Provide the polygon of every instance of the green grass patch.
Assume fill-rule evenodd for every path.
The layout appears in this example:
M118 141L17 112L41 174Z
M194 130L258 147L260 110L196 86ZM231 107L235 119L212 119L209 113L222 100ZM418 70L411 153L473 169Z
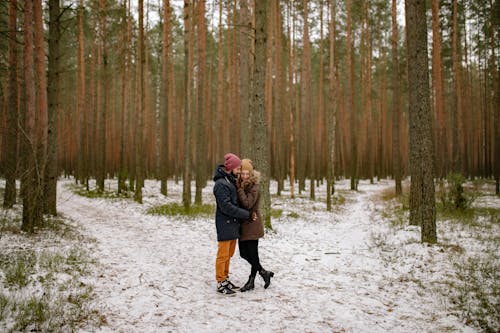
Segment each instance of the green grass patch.
M66 268L66 273L70 274L83 275L88 275L91 271L90 266L96 264L87 252L79 248L72 248L69 252L65 262Z
M409 192L403 192L401 196L396 196L395 189L391 188L383 191L379 196L380 199L387 202L392 201L393 204L386 204L386 210L382 211L381 214L382 217L390 222L391 226L399 228L404 226L408 219L407 214L409 210Z
M153 207L148 209L146 213L153 215L176 216L185 216L194 217L201 216L206 217L215 215L215 206L208 204L197 204L191 205L187 210L183 205L176 203L172 203Z
M346 200L345 196L338 194L333 196L332 197L332 204L335 205L341 205L345 204Z
M77 239L81 238L76 229L68 223L60 216L49 216L44 218L43 223L35 228L36 233L44 231L52 232L56 235L68 239ZM6 213L9 211L4 210L4 213L0 217L0 234L22 234L21 228L22 222L20 215L22 211Z
M16 323L14 327L13 326L13 331L23 331L27 330L34 331L41 331L45 330L44 323L49 315L49 304L45 301L37 297L32 297L23 302L18 305L18 312L16 318Z
M381 193L377 196L383 201L390 201L397 198L394 186L390 188L387 188L380 192Z
M0 322L3 322L6 318L7 314L6 313L7 308L8 310L9 299L7 296L1 293L0 294Z
M31 249L9 249L0 254L0 274L3 278L0 283L9 288L4 288L0 293L0 332L23 332L27 331L48 332L71 332L76 331L78 327L84 324L97 327L106 321L96 310L90 308L90 302L95 297L92 286L83 282L83 277L91 273L91 265L95 264L86 250L78 246L74 246L68 250L62 251L57 248ZM27 242L28 246L35 246Z
M406 212L409 211L403 207L405 206L399 205L398 206L393 208L390 212L388 211L383 211L381 214L382 217L390 222L391 226L394 227L399 228L404 226L407 220Z
M276 219L282 216L283 214L283 210L281 209L273 209L272 207L270 214L272 219Z
M7 210L4 210L2 215L0 217L0 235L4 233L10 233L17 234L21 233L21 218L17 216L11 216L7 214Z
M452 220L466 225L477 226L486 226L481 221L489 222L489 228L494 224L500 224L500 208L475 208L470 207L465 209L451 209L447 206L437 201L436 206L439 219L448 220Z
M293 218L298 218L301 216L297 213L295 212L291 212L287 214L288 217Z
M3 313L8 313L11 317L11 322L8 324L0 324L0 330L7 332L72 332L77 331L79 326L91 323L95 327L100 326L107 321L99 312L88 308L88 303L93 296L92 288L84 284L80 284L78 289L74 288L68 293L61 292L55 296L52 291L47 291L40 295L33 295L23 299L19 298L15 299L0 293L0 305L5 304Z
M96 311L89 309L88 304L94 296L92 286L85 284L81 278L91 272L88 267L91 262L88 255L84 250L75 247L66 253L50 250L42 251L37 257L33 251L28 253L24 251L12 252L7 256L14 259L8 260L3 257L1 269L5 272L4 284L10 286L9 290L0 294L0 317L5 320L4 324L0 324L0 331L12 332L25 331L42 331L46 332L67 331L73 331L82 323L91 320L97 320L99 326L103 319ZM43 290L43 293L33 293L26 290Z
M500 332L500 313L498 310L500 307L500 266L495 248L484 255L470 258L466 260L454 262L457 273L457 280L454 288L456 292L453 298L453 303L455 308L468 325L472 325L479 328L484 332Z
M101 191L97 189L93 189L87 190L84 185L73 184L69 186L69 187L73 193L84 197L91 198L117 199L122 198L131 198L131 192L125 192L119 193L116 191L111 191L107 190Z
M52 216L47 218L44 222L42 229L48 230L61 237L72 240L77 240L81 238L81 236L75 228L67 223L62 217L54 216L56 217Z
M4 281L5 285L13 289L16 289L26 287L30 282L31 277L35 272L35 266L37 261L35 252L31 250L21 250L13 255L11 254L2 253L0 260L0 267L4 273Z
M97 264L82 244L86 240L77 230L61 217L47 217L41 226L36 228L36 235L31 235L20 232L22 212L17 205L12 209L0 210L0 237L7 237L7 240L3 239L5 245L0 252L0 332L73 332L84 326L91 331L106 321L99 311L91 308L92 299L95 297L92 286L84 282L85 277L93 271L92 267Z

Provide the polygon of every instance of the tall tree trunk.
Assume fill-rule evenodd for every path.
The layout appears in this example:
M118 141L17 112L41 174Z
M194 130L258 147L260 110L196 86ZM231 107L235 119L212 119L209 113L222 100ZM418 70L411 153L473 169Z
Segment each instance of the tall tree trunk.
M151 148L151 136L152 132L151 129L154 122L152 119L150 103L151 97L151 91L154 91L155 89L150 80L149 49L148 35L149 27L149 9L148 2L146 2L146 10L145 17L146 21L144 27L144 49L143 53L144 57L144 66L143 71L144 83L143 87L144 101L144 109L143 115L144 119L143 136L144 157L143 160L143 176L140 182L140 186L144 188L144 183L146 176L150 173L151 157L154 153L154 146Z
M297 137L301 139L297 141L297 159L301 161L297 164L298 191L300 195L304 189L305 191L305 183L308 160L307 154L308 146L308 138L309 138L305 124L306 115L304 111L307 107L307 101L305 98L306 92L306 73L305 68L306 66L304 62L305 58L306 48L308 44L305 40L305 30L304 28L302 37L303 43L302 57L299 61L298 51L299 47L295 48L296 61L301 63L296 64L297 68L296 78L299 81L296 83L298 86L295 92L297 96L296 101L296 116L295 120L296 130ZM293 2L292 6L296 6L295 2ZM301 14L297 14L298 17Z
M273 40L273 49L275 50L272 55L274 70L275 74L272 78L273 96L273 102L271 118L272 120L269 127L272 138L272 146L271 151L275 151L272 155L272 168L273 176L277 182L277 195L279 196L284 188L284 182L286 175L286 165L288 145L283 144L289 139L289 127L288 118L285 119L285 114L287 117L286 78L285 67L283 61L284 57L283 38L283 30L282 9L279 1L272 1Z
M490 0L490 24L491 28L490 33L491 63L491 68L493 80L493 94L492 98L494 110L493 109L494 127L494 150L493 154L494 162L493 169L494 167L494 176L496 183L496 195L500 195L500 86L500 69L497 68L495 51L496 49L496 41L498 41L498 32L500 24L498 16L495 16L495 6L493 4L492 0ZM497 8L500 6L498 1L495 3ZM497 10L496 15L499 15Z
M207 35L205 16L205 0L200 0L197 4L197 25L198 47L198 52L197 56L198 60L197 91L197 116L196 125L197 129L196 142L196 181L195 204L202 204L202 190L206 183L207 176L206 165L203 161L206 161L206 155L207 151L206 147L207 137L205 131L204 113L209 111L205 109L206 90L205 92L206 84L205 85L206 77L206 33Z
M289 115L290 129L289 141L290 149L289 173L290 181L290 195L292 199L295 197L295 160L296 156L295 131L295 121L294 117L295 103L295 86L293 66L294 62L294 34L295 36L294 27L295 27L294 20L291 13L292 9L292 4L287 2L288 22L293 21L287 25L287 33L290 45L289 44L288 69L288 88L290 99L289 97L288 109L287 111ZM293 25L293 29L291 32L291 25Z
M129 109L130 73L130 61L131 57L130 52L130 32L131 27L130 6L126 4L128 0L123 0L123 22L126 22L123 33L123 55L121 91L120 129L119 158L118 187L118 193L121 193L127 190L125 182L127 175L128 168L127 167L127 156L125 148L127 139L127 114Z
M322 151L322 147L325 140L323 133L325 117L324 92L324 41L323 26L324 22L323 15L323 1L320 1L319 5L320 17L320 26L319 65L320 65L319 72L318 95L318 104L317 108L318 112L316 116L315 123L314 148L314 152L315 156L324 156L324 152ZM323 159L319 160L315 163L314 174L316 179L321 179L323 163ZM311 199L316 196L311 187Z
M108 106L108 97L109 93L108 78L108 66L107 33L107 14L106 1L104 0L100 0L99 19L99 26L100 36L99 40L101 53L101 63L99 79L99 98L97 102L99 105L99 109L97 117L98 130L97 134L96 167L96 183L98 191L104 192L104 186L106 171L106 117Z
M144 33L144 7L143 0L139 0L139 20L138 43L138 87L137 91L138 104L136 109L136 117L137 121L136 132L136 143L135 147L136 151L135 159L136 165L136 185L134 195L134 200L142 204L142 188L144 180L144 128L145 106L145 63L144 40L145 42Z
M401 176L400 137L400 121L399 98L399 71L398 48L398 33L397 10L397 0L392 0L392 74L393 96L392 110L393 112L393 172L395 183L395 187L396 195L399 196L402 194Z
M10 209L16 202L16 175L18 151L18 120L19 116L18 97L18 84L17 45L17 0L10 0L9 7L8 45L9 49L8 53L8 71L9 75L8 88L8 97L6 117L5 147L7 147L5 165L5 177L6 181L3 206Z
M36 205L37 225L43 223L43 214L45 202L44 193L44 179L47 156L48 117L47 86L46 60L45 51L43 21L43 13L41 0L34 0L33 5L34 29L35 61L36 78L36 115L35 119L36 125L37 166L36 177L37 175L37 192Z
M463 166L464 175L469 175L473 172L472 167L472 161L473 151L471 149L473 138L472 131L472 122L473 116L471 100L471 78L472 78L469 59L470 59L469 51L470 47L468 44L467 32L467 28L464 28L464 65L463 88L462 87L463 95L463 103L462 107L463 113L462 119L463 127L463 132L462 136L463 144Z
M435 144L437 159L436 157L437 176L442 177L445 175L445 169L447 152L446 127L446 119L444 99L444 86L441 56L441 35L439 25L439 0L432 0L432 28L433 32L432 67L432 74L433 82L432 86L434 91L434 108L436 115L437 131Z
M219 3L219 21L218 44L217 67L217 87L216 110L216 123L218 127L215 129L217 133L222 133L217 139L217 149L218 155L223 154L225 148L224 145L228 131L223 128L224 119L223 117L225 109L224 96L224 64L223 53L224 49L223 44L223 27L222 23L223 7L223 3L221 0ZM249 118L249 122L251 121Z
M249 0L240 0L240 18L239 53L240 81L239 85L240 103L240 138L241 156L249 156L250 134L251 129L249 119L250 95L250 88L249 84L250 80L250 57L252 24L249 12ZM220 49L223 44L219 44Z
M21 229L32 234L37 223L36 214L37 183L38 179L37 175L38 169L36 149L36 134L35 129L36 117L35 72L34 68L33 51L34 42L33 39L33 1L27 1L24 5L24 76L25 84L24 101L25 101L23 122L22 151L23 169L21 175L21 195L23 199L23 217Z
M255 157L255 165L258 166L262 173L261 192L261 212L267 228L272 228L271 221L271 213L269 185L269 177L270 173L269 162L269 146L265 108L265 88L266 48L267 2L258 0L255 4L255 55L252 91L251 112L254 113L255 124L253 133L254 137L254 151L252 155Z
M168 53L169 65L167 69L168 85L168 112L167 116L168 126L168 139L169 165L171 170L169 174L175 172L176 164L180 159L174 157L177 152L177 148L181 146L180 141L181 134L175 132L182 127L178 125L183 122L179 120L181 112L177 112L176 89L176 82L174 66L174 56L172 30L172 22L170 23L169 36L170 36ZM172 19L172 9L170 9L170 19Z
M239 102L239 78L238 49L238 29L232 28L227 30L228 37L229 43L228 41L227 80L229 85L228 90L227 110L229 111L228 118L232 125L228 128L232 138L230 146L232 151L240 152L240 144L241 140L237 139L240 135L239 122L240 117L239 113L240 109ZM229 14L227 21L230 26L238 26L238 18L236 5L236 1L233 1L229 6Z
M273 54L275 54L275 50L274 19L274 13L275 11L274 0L268 4L267 23L266 59L265 94L265 104L268 133L268 137L270 142L270 146L273 152L273 156L270 156L269 165L270 163L270 172L269 177L273 178L273 163L276 153L274 146L272 131L273 127L273 81L273 72L275 67Z
M79 135L77 169L77 176L82 183L88 176L88 154L87 135L88 131L87 122L87 115L89 108L85 105L86 95L85 61L84 23L84 0L80 0L78 11L78 40L77 63L77 112L79 123Z
M427 42L426 5L425 0L405 0L408 53L408 63L413 65L408 67L409 90L410 138L410 169L411 177L410 200L410 225L421 225L421 242L437 243L436 226L436 215L433 162L434 160L432 136L431 113L430 107Z
M89 94L88 98L89 102L88 108L89 112L86 123L88 130L87 146L89 159L89 176L96 176L96 150L95 148L97 140L97 115L99 107L98 98L100 94L98 87L98 76L100 64L101 61L99 43L90 43L91 50L89 71L90 75L89 84ZM92 33L94 41L99 41L98 28L98 20L94 18ZM95 2L92 11L94 17L98 17L98 9L95 8ZM88 187L88 180L87 182L87 189Z
M330 11L329 34L329 41L330 47L329 51L330 55L329 62L329 89L330 95L329 106L327 114L328 149L327 178L327 211L332 211L332 196L334 192L335 160L335 155L336 113L337 93L336 84L337 86L336 78L335 65L336 57L335 59L336 23L336 13L335 9L336 5L336 0L330 0Z
M59 43L61 38L60 19L60 0L49 0L49 46L48 69L48 113L47 162L45 172L45 206L44 213L56 216L57 212L56 198L57 190L57 178L58 174L57 165L57 119L59 111L60 101L60 64L61 58Z
M307 171L309 171L310 181L310 196L313 200L315 196L315 190L314 181L315 177L314 172L314 143L313 132L315 113L311 101L312 100L311 95L311 50L309 34L308 13L308 4L307 0L303 0L304 19L303 36L304 47L303 45L301 76L301 97L300 120L301 124L300 129L301 133L305 134L301 140L302 146L301 152L305 158L305 168L303 165L300 178L303 183L307 177Z
M170 51L172 47L172 38L170 33L171 29L171 15L170 0L163 0L163 7L164 24L163 29L163 52L162 83L161 93L162 99L162 109L160 115L160 136L161 140L160 147L160 168L161 190L162 194L167 195L168 191L167 185L169 156L169 112L170 96L169 92L172 84L169 80L169 72L171 64Z
M460 64L461 60L459 48L458 5L457 0L453 0L452 19L453 24L452 31L453 29L452 38L452 50L453 72L453 108L452 112L453 122L452 126L453 136L453 162L452 168L454 172L462 172L462 159L460 147L460 133L461 102L461 73Z
M368 168L370 181L373 185L375 173L375 155L373 143L376 136L375 135L376 128L377 127L373 126L374 122L373 102L372 91L373 88L372 83L372 75L373 51L373 40L372 28L370 22L370 1L368 1L366 5L367 19L368 48L367 63L367 92L366 109L368 113L368 131L367 135L368 139Z
M347 102L348 112L350 112L350 133L351 138L350 146L351 150L350 171L351 179L350 186L351 190L357 190L357 154L357 137L358 139L357 130L357 116L354 103L354 86L352 52L352 26L351 22L352 18L351 11L351 0L347 0L347 33L346 41L347 83Z
M191 38L193 38L192 33L192 20L191 16L192 12L191 8L193 5L190 0L184 0L184 54L185 56L184 63L184 142L183 191L183 204L186 211L190 210L191 202L191 190L190 186L191 180L190 170L191 164L191 137L190 133L191 119L191 98L192 76L191 78L192 69Z
M385 90L386 82L386 56L383 45L382 40L381 34L377 42L380 55L380 64L379 68L380 73L379 77L378 90L379 101L378 105L377 130L377 162L376 173L379 178L384 175L383 159L383 135L384 131L383 130L385 114L384 106L385 104L385 100L384 96L386 89Z

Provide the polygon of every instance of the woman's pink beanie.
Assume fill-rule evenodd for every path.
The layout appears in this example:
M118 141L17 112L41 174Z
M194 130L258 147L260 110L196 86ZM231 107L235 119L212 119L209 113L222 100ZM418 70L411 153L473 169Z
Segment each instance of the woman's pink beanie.
M225 159L224 166L226 170L233 170L237 168L241 165L241 161L239 157L236 155L231 153L227 153L224 157Z

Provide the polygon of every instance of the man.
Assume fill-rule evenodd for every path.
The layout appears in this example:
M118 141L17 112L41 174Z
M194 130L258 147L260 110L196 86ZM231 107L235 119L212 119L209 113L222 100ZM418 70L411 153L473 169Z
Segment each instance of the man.
M237 178L240 171L241 161L239 157L231 153L227 153L224 157L225 160L224 165L220 165L216 168L213 179L215 183L213 191L216 201L216 228L217 232L218 248L216 260L216 269L217 291L224 295L235 295L235 290L239 288L228 280L230 260L234 253L237 241L240 231L240 220L248 220L250 217L250 212L239 207L236 185Z

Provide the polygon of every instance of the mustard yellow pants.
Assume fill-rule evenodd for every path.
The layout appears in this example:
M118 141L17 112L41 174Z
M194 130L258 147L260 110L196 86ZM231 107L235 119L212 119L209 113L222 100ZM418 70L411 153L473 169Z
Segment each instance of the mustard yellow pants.
M225 281L228 277L229 272L230 260L233 255L235 251L237 240L230 240L226 241L218 241L218 248L216 260L216 278L217 282Z

